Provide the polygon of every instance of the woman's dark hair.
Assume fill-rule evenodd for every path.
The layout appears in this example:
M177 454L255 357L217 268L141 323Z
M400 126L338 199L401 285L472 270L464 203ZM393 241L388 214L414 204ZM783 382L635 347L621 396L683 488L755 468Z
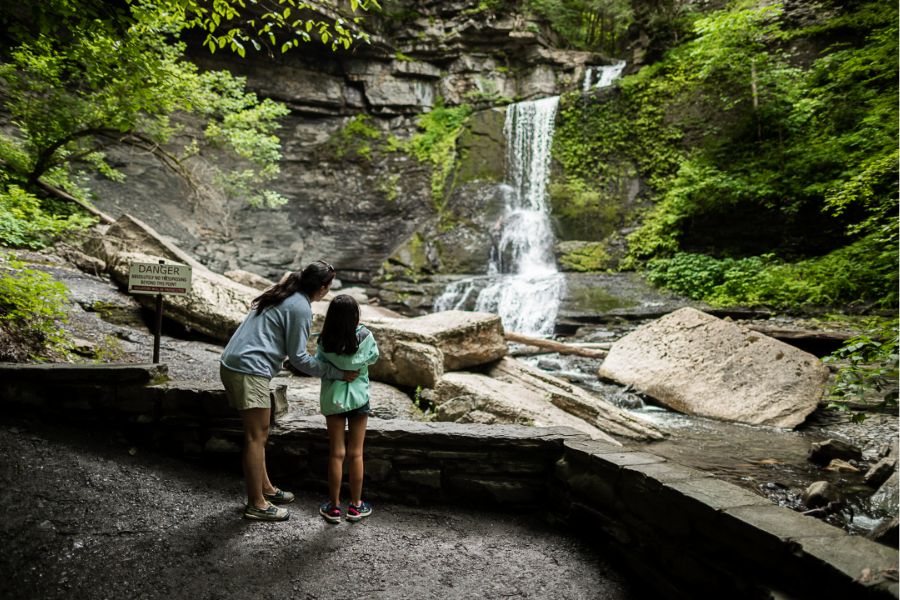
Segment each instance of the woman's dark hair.
M291 272L278 283L266 290L252 301L251 308L256 308L258 315L273 306L278 306L286 299L295 293L299 292L303 293L309 297L324 286L330 284L335 276L335 270L331 265L320 260L307 265L302 271Z
M358 342L356 331L360 316L360 310L356 301L350 295L338 295L331 302L328 308L319 340L324 351L339 354L354 354L358 349Z

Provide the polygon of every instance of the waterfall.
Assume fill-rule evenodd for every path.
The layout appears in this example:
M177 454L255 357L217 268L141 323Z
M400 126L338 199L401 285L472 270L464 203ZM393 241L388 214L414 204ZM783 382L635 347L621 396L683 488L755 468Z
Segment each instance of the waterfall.
M626 65L626 61L620 60L612 65L608 65L596 67L587 66L582 89L583 93L589 92L591 88L597 89L610 86L614 81L620 77Z
M494 247L486 276L466 278L449 285L433 304L436 311L473 308L478 311L499 313L506 330L526 334L547 336L552 334L566 280L557 270L553 253L555 240L550 223L547 190L555 118L559 100L557 96L539 100L516 103L508 107L504 129L507 142L506 183L501 186L505 207L499 239ZM584 91L608 86L620 76L625 66L625 60L611 65L587 68L583 87Z
M546 187L548 182L554 123L559 96L509 105L503 132L507 141L507 183L501 187L505 203L501 232L492 254L487 277L462 280L449 286L435 302L435 310L460 309L470 305L472 297L478 289L473 309L478 311L495 312L501 316L505 329L522 333L540 335L552 334L564 285L564 278L556 269L553 253L554 237L549 218Z

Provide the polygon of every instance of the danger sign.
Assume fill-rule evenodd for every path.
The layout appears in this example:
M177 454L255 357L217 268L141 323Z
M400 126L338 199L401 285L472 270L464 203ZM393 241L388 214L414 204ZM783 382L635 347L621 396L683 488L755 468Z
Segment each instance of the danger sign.
M192 270L190 266L177 264L143 263L132 263L129 271L128 292L138 294L163 294L184 295L189 293L191 289Z

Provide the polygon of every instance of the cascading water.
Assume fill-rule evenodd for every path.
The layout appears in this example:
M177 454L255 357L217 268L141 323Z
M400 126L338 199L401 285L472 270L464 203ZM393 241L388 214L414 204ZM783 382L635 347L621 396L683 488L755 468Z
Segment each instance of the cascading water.
M505 330L534 335L552 335L566 281L556 268L553 252L555 240L550 223L547 201L547 187L555 118L559 100L559 96L509 105L507 110L504 132L507 142L507 182L500 187L506 204L499 239L493 250L486 277L464 279L449 285L435 303L435 311L472 308L473 296L475 310L500 314ZM593 83L593 67L586 71L585 88L607 86L620 75L626 63L622 61L614 65L598 68L597 82Z
M502 186L505 208L499 240L493 250L486 281L462 280L451 285L435 302L435 310L463 308L469 305L477 287L483 286L477 294L474 310L499 313L506 330L529 334L544 335L552 333L565 281L556 268L553 255L554 237L549 219L546 186L548 181L553 130L559 96L519 103L508 106L504 130L507 141L507 183Z
M614 81L620 77L626 65L626 61L622 60L610 65L595 67L587 67L583 84L583 92L586 93L592 88L597 89L610 86Z

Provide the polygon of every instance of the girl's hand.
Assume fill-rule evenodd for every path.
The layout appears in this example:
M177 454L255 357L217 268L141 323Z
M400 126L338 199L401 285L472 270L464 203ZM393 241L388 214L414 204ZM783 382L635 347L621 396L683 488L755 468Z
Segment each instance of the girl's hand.
M359 371L343 371L343 380L347 382L351 382L355 380L359 375Z

